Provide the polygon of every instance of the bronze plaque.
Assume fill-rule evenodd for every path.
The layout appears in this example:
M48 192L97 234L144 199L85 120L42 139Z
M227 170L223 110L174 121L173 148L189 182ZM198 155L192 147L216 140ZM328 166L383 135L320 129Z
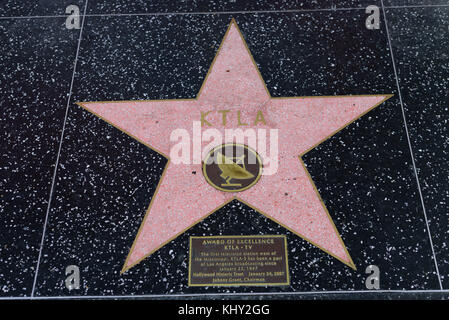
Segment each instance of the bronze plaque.
M282 235L258 235L256 236L220 236L198 237L190 237L189 274L189 286L243 286L290 285L288 267L288 261L286 237Z

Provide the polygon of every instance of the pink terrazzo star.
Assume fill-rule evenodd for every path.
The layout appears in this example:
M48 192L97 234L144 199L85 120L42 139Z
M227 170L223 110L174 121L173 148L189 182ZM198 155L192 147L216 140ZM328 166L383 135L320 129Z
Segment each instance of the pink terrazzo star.
M279 141L278 169L276 174L262 176L256 184L245 191L234 193L220 191L208 184L202 174L201 164L175 164L169 161L123 267L123 272L135 265L173 239L233 199L240 200L354 269L355 266L300 157L304 153L387 99L392 95L379 95L320 97L272 98L267 90L236 23L232 20L221 46L196 99L147 101L97 102L83 102L78 104L148 146L168 157L171 147L176 143L170 141L170 133L176 129L184 129L193 134L193 122L200 120L201 112L213 110L207 117L207 121L222 133L224 129L237 127L237 110L241 111L241 120L249 124L243 128L278 129ZM263 113L265 123L252 124L260 109ZM226 126L222 124L222 114L215 112L224 109L229 110ZM202 142L203 148L209 143ZM202 130L211 128L205 125Z

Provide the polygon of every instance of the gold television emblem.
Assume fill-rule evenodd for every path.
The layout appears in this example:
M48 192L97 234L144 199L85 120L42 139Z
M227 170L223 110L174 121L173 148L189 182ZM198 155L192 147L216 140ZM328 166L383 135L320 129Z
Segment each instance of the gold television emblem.
M262 161L256 151L246 145L240 144L229 143L223 144L212 149L206 156L203 162L203 174L208 183L218 190L229 192L237 192L245 190L253 186L260 179L262 171Z

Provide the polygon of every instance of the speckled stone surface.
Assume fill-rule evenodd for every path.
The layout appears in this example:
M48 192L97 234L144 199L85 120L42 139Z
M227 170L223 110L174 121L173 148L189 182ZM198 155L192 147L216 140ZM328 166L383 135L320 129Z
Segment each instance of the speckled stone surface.
M448 127L449 105L449 70L448 66L449 56L449 7L443 8L419 8L411 10L393 9L387 11L393 44L395 58L398 63L398 75L405 109L423 195L433 239L442 281L445 288L449 288L449 187L448 183L449 171L449 131Z
M178 2L173 2L161 0L153 1L148 1L140 0L136 1L128 0L123 1L113 0L101 0L92 2L89 6L89 13L94 14L101 14L112 13L116 14L137 13L172 13L176 12L189 13L214 12L265 11L294 11L327 10L347 8L353 9L358 7L362 10L370 5L376 5L381 6L380 0L311 0L306 1L302 0L289 0L273 1L267 0L245 1L238 0L232 1L208 1L202 0L200 1L194 0Z
M443 293L330 293L297 295L298 292L365 290L365 267L371 264L380 266L380 290L439 290L439 284L410 156L384 22L377 31L366 30L364 9L281 13L115 16L88 16L84 26L72 96L37 278L34 296L127 295L297 292L282 298L336 299L341 298L391 299L410 298L448 298ZM393 97L304 156L304 161L356 266L354 270L235 199L123 274L121 270L166 164L165 158L76 105L75 101L94 101L195 98L231 19L235 18L272 97L393 93ZM2 34L5 43L19 41L23 46L5 45L1 48L0 64L9 66L9 72L2 74L0 102L7 111L0 119L6 128L7 164L0 166L2 189L13 190L0 196L0 262L0 291L1 296L30 295L59 139L69 88L79 31L64 29L64 18L0 20L0 28L11 31ZM447 8L433 9L387 9L394 51L410 127L411 140L415 149L424 198L441 273L448 272L446 239L448 231L446 197L445 136L445 106L446 70L440 67L446 54ZM187 287L189 236L231 235L285 234L287 238L291 287ZM172 8L160 3L155 7L110 2L109 6L97 1L89 4L88 13L172 12ZM68 291L65 286L65 267L78 264L81 274L81 289ZM267 2L245 6L237 0L237 10L273 9ZM12 61L25 61L36 69L34 73L17 70ZM304 8L327 8L328 3L306 2ZM337 7L363 7L360 2L346 1ZM23 86L4 84L15 81L24 82ZM222 10L232 10L232 6L220 4ZM44 83L53 77L56 81L49 86ZM413 80L417 74L422 78L418 84ZM276 8L292 9L286 3ZM39 62L33 59L39 51ZM422 28L415 27L416 18ZM429 83L424 89L420 82ZM31 177L23 180L23 173Z
M66 15L66 10L67 6L72 5L76 5L80 8L80 12L83 13L84 0L37 0L27 1L15 0L3 0L0 6L0 17L33 16L50 16L59 15L63 16Z
M64 26L64 18L38 20L0 20L0 38L2 45L0 49L0 104L1 108L0 125L1 156L0 169L0 296L17 296L30 294L35 271L56 157L65 111L72 73L70 69L73 64L79 31L67 31Z
M135 1L130 0L120 1L112 0L114 1L95 1L89 8L89 13L99 14L108 13L159 13L182 12L221 12L225 11L280 10L308 9L327 8L331 8L332 4L332 0L315 0L307 1L295 0L293 1L283 0L275 2L267 0L247 1L199 1L193 0L178 2L160 0L152 1L147 1L143 0Z
M137 143L130 145L132 139L76 106L72 106L61 162L61 171L57 181L55 202L50 215L37 291L37 295L88 294L146 294L281 290L340 290L365 289L364 265L377 264L383 272L382 289L437 289L438 285L412 170L397 97L393 98L306 156L305 161L335 219L337 227L360 269L354 271L240 203L232 202L121 276L120 270L150 199L148 195L157 183L165 161ZM87 21L81 49L80 66L76 79L74 101L96 101L169 97L195 97L210 62L230 20L230 15L214 17L95 17ZM393 72L384 30L374 33L356 25L364 18L355 12L319 13L302 14L269 14L243 15L235 17L273 96L354 94L384 92L396 93ZM255 234L288 234L292 287L288 288L187 288L187 240L189 235ZM80 266L84 287L78 291L66 292L61 275L65 266L72 263ZM98 179L87 189L86 169ZM139 190L140 202L132 192L140 185L137 175L145 183ZM176 47L174 55L157 48ZM172 72L179 65L190 72ZM158 82L158 74L165 75L162 84ZM185 40L189 35L193 40L191 46ZM137 149L124 152L123 147ZM327 25L319 21L333 21ZM194 54L198 59L187 59ZM198 50L198 46L211 49Z

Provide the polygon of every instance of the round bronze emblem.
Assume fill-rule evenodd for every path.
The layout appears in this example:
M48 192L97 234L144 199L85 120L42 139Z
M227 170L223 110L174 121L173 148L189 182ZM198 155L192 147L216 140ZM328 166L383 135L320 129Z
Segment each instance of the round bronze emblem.
M218 190L229 192L237 192L245 190L256 184L260 178L262 171L262 162L256 151L246 145L229 143L230 144L223 144L214 148L208 153L203 162L203 174L208 183Z

